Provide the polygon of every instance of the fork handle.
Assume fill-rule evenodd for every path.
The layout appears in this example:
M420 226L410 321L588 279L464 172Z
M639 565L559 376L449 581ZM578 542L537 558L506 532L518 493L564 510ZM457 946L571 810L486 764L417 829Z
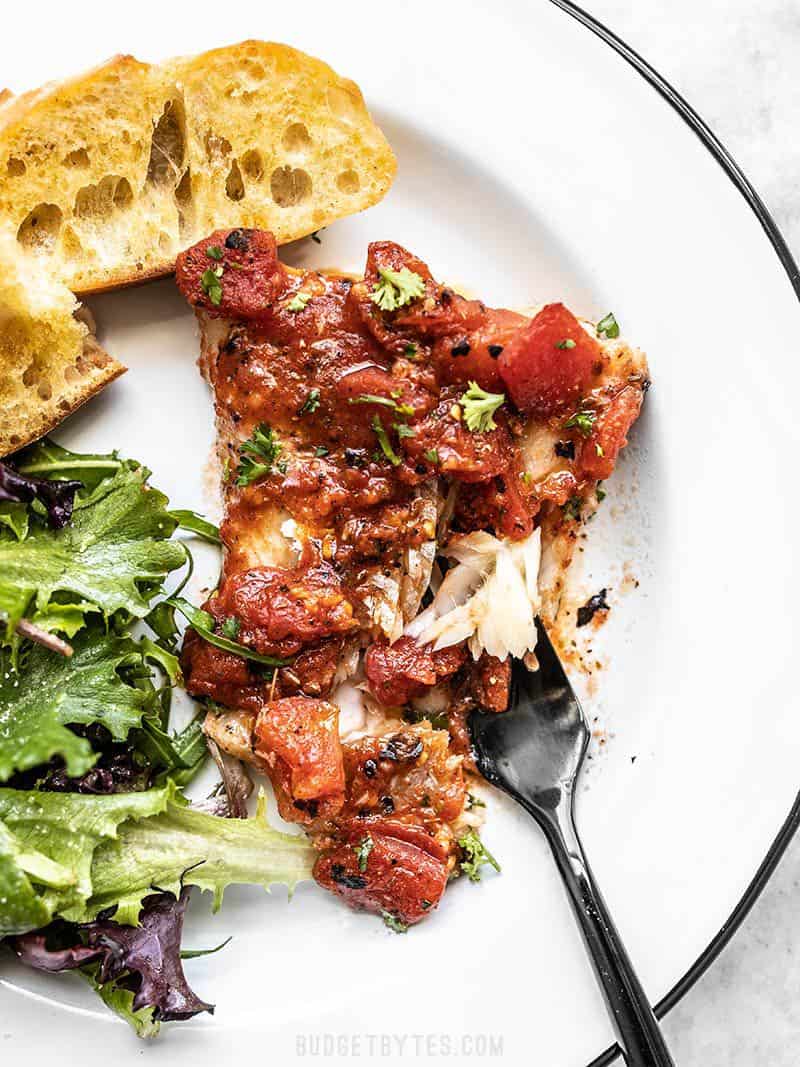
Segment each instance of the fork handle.
M625 1061L631 1067L674 1067L674 1062L668 1050L658 1022L641 985L593 876L579 839L573 816L571 798L554 811L543 827L571 902L604 995ZM537 814L537 821L542 825L541 810Z

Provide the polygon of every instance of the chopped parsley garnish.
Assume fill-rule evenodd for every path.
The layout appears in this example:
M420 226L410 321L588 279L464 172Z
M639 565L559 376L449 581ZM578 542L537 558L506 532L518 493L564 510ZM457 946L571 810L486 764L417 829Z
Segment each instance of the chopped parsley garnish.
M302 311L311 299L311 295L302 291L298 291L290 301L286 304L286 308L288 311L295 312Z
M486 432L497 428L492 414L505 402L505 395L490 393L484 390L475 381L470 381L468 389L461 398L460 403L468 429L472 432Z
M529 486L533 481L533 475L528 471L524 471L520 473L520 478L524 485Z
M596 496L598 502L602 502L605 498L607 494L605 490L602 487L602 482L598 482L595 490Z
M398 403L396 399L381 396L374 394L360 394L359 396L350 398L349 402L353 404L374 404L384 406L390 408L400 414L407 415L414 415L414 409L412 405L402 403Z
M439 455L437 449L433 448L424 452L424 458L430 463L435 465L439 463Z
M281 450L281 444L275 438L271 427L264 423L260 423L255 429L250 439L244 442L240 447L240 459L236 484L240 486L246 486L271 472L273 466Z
M358 867L361 872L365 872L367 867L368 857L374 846L374 841L368 832L362 839L355 849L358 862Z
M404 423L394 423L393 426L397 433L399 438L407 438L415 436L415 430L411 427Z
M596 330L598 337L605 337L609 339L613 339L619 337L620 333L620 328L613 314L609 313L597 323Z
M237 640L241 629L241 621L235 616L229 616L224 621L221 629L222 635L231 640Z
M211 245L206 247L206 255L210 258L216 261L221 261L223 258L223 252L221 247L217 245Z
M432 907L432 902L426 899L422 899L420 903L422 908L427 911Z
M382 911L382 918L387 927L394 932L400 934L405 933L409 930L409 925L405 923L396 916L387 911Z
M408 304L413 300L423 295L424 291L424 282L421 276L411 271L407 267L403 267L399 272L389 268L378 268L379 280L374 286L370 298L381 310L392 311Z
M471 881L476 882L481 880L481 868L486 865L490 865L499 873L501 869L500 865L481 841L475 830L470 830L456 841L464 854L460 864L461 871L466 874Z
M564 517L571 520L580 521L581 515L582 499L577 496L573 496L563 505L562 510Z
M393 449L387 433L383 425L379 416L375 415L372 420L371 427L377 436L381 451L393 466L397 466L401 464L401 459Z
M329 454L329 449L322 445L318 445L315 450L314 455L317 458L321 458Z
M563 350L567 350L576 348L576 342L569 338L567 338L560 341L555 345L556 349Z
M478 797L471 793L467 793L467 810L472 810L477 807L486 807L485 802Z
M222 289L221 280L223 272L223 267L219 266L215 268L210 267L202 273L200 280L202 290L208 297L211 303L215 306L219 306L222 298Z
M316 411L320 405L320 390L317 388L312 388L307 397L299 412L299 415L310 414Z
M408 359L414 360L416 356L418 351L418 347L416 343L410 342L405 346L404 350L404 354Z
M588 409L582 409L573 414L564 424L564 429L577 429L582 436L587 437L591 434L597 414L594 410Z

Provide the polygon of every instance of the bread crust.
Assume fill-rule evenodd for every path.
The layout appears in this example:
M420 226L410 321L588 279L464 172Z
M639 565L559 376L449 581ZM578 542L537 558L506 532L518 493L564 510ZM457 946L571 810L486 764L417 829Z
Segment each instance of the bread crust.
M171 274L178 253L218 226L240 225L273 230L280 244L298 239L381 200L394 178L397 163L386 139L371 118L357 84L336 74L326 63L282 44L252 40L152 66L129 55L117 55L84 74L0 101L0 222L11 226L22 254L42 256L51 264L54 275L77 294L103 293Z

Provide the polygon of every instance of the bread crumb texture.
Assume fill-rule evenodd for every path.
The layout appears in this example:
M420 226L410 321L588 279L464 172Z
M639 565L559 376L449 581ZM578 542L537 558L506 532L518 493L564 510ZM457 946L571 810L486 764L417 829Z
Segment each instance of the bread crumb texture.
M393 180L397 163L385 138L370 117L359 88L320 61L284 45L251 41L155 66L122 55L79 77L0 101L0 218L9 224L18 251L27 260L47 263L54 278L76 293L100 291L171 272L177 254L213 229L236 226L272 229L279 243L296 239L380 201Z

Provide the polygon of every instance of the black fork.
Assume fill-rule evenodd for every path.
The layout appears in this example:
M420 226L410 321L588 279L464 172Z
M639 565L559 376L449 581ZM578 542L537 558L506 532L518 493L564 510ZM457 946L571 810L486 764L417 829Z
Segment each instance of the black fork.
M502 714L472 712L469 725L478 767L486 779L503 790L527 810L544 831L570 899L603 992L626 1063L634 1067L674 1067L658 1023L591 872L574 823L574 789L588 747L590 732L583 712L543 626L537 622L539 671L531 672L519 661L514 662L509 710Z

